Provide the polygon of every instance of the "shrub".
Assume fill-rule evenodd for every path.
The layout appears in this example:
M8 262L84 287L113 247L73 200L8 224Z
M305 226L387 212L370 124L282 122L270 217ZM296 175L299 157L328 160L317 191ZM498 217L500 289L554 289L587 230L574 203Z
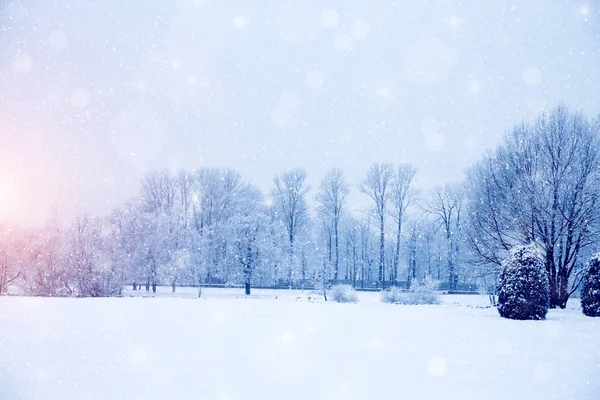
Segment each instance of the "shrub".
M600 317L600 253L590 260L588 266L588 270L585 275L583 281L583 285L581 293L581 304L584 315L591 317Z
M385 303L396 304L404 304L403 299L404 301L404 294L401 289L396 288L398 287L393 287L390 289L386 290L381 293L381 301Z
M355 290L349 285L336 285L331 288L331 299L336 302L341 303L354 303L358 302L358 297Z
M512 249L509 256L503 262L499 279L498 294L498 309L501 316L505 318L520 320L536 320L545 319L549 306L550 291L547 273L537 243L526 246L518 246Z
M393 304L414 305L434 305L440 303L439 297L435 291L432 285L421 284L419 285L413 285L409 291L403 291L395 287L383 292L381 298L382 302Z

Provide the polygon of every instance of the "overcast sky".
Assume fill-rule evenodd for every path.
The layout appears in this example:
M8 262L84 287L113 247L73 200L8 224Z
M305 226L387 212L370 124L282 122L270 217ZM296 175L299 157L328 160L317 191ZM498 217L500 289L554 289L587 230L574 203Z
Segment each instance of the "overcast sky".
M297 165L307 168L313 188L330 167L342 167L353 186L359 182L372 162L409 162L418 168L418 184L424 188L462 179L466 168L497 143L505 131L515 124L561 102L590 116L600 111L600 3L593 1L367 1L119 0L38 0L0 0L0 218L30 223L46 219L51 205L58 202L65 216L80 211L102 214L136 194L140 175L155 168L232 167L267 192L274 175ZM361 201L355 189L353 205Z

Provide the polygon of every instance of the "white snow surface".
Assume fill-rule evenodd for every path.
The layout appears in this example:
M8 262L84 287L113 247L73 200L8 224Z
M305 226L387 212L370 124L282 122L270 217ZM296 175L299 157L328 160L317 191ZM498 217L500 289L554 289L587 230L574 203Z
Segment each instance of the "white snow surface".
M600 398L600 319L583 317L575 300L567 310L550 310L546 321L514 321L500 318L496 309L488 308L486 296L442 296L442 306L405 306L380 303L380 293L358 293L360 301L356 304L339 304L325 301L311 292L258 290L249 298L243 298L242 289L204 289L202 299L194 298L195 290L180 290L174 298L166 287L160 289L157 297L142 298L146 292L127 292L124 298L95 299L0 297L0 400L59 399L304 399L529 399L594 400Z

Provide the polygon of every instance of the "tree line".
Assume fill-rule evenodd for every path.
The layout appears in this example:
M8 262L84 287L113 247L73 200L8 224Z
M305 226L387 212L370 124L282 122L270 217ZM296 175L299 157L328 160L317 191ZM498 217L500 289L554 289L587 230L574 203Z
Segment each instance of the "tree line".
M201 168L191 171L155 170L142 177L139 193L132 200L104 216L79 215L70 221L49 220L43 228L31 229L2 225L0 240L0 293L12 290L45 296L108 296L121 294L125 284L156 291L157 284L198 286L209 284L244 285L248 294L253 286L325 286L334 281L343 281L357 287L409 286L415 281L441 281L450 289L466 283L475 283L484 288L495 288L501 262L514 246L535 242L541 245L550 283L550 307L563 307L578 287L585 268L582 260L596 249L598 237L599 152L600 119L591 120L560 105L531 123L520 123L506 135L498 148L485 154L468 172L463 183L437 187L428 192L415 190L416 169L408 164L373 163L358 187L351 187L341 169L331 169L314 190L308 185L306 169L297 168L275 175L270 193L263 193L231 169ZM362 194L371 206L365 210L350 210L346 200L352 189Z

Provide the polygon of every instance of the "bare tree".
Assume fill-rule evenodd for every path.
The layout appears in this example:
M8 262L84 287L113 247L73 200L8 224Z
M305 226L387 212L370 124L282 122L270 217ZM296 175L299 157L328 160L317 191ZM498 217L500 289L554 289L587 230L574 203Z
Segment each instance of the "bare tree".
M176 193L176 181L171 175L168 170L161 170L148 173L148 174L143 177L141 185L142 189L142 198L149 212L159 213L161 211L168 215L172 214L174 206Z
M352 286L355 287L358 274L357 266L359 253L359 231L360 229L358 221L351 217L347 217L343 225L343 235L345 239L346 251L345 250L346 267L344 280L352 280Z
M448 274L448 281L450 289L454 289L457 277L455 267L455 259L456 247L455 238L460 222L463 195L460 186L445 185L444 187L436 187L428 200L423 205L425 212L431 214L442 228L446 244L446 254L445 258Z
M370 197L374 204L374 212L379 223L379 232L380 236L379 249L379 280L384 287L385 271L385 217L387 208L391 195L391 186L394 175L394 169L392 164L375 164L370 167L366 178L359 187L360 191Z
M408 287L412 286L412 282L417 278L417 257L419 242L421 235L422 228L421 224L414 220L409 226L409 235L407 240L408 256L408 266L407 277Z
M3 294L6 290L9 284L19 278L21 274L21 254L18 254L18 250L23 247L23 243L19 243L16 232L10 229L7 228L0 230L1 237L0 244L0 294Z
M439 229L439 225L428 219L423 221L423 227L422 231L423 245L425 254L424 256L426 261L427 269L427 276L430 280L434 278L434 272L432 268L433 264L434 256L434 249L438 231ZM438 275L437 280L440 274L438 271Z
M542 114L534 124L519 124L505 138L502 144L494 153L487 156L473 168L468 178L469 208L469 228L467 237L471 248L481 263L491 271L495 270L511 247L536 241L541 244L545 252L545 264L551 287L551 306L564 308L571 294L577 290L579 283L579 272L583 268L579 260L581 255L598 237L598 225L600 218L598 199L600 181L599 124L589 122L581 114L569 112L565 107L559 106L547 114Z
M363 288L365 279L370 280L372 273L372 268L375 258L373 250L371 229L370 216L368 216L359 222L358 227L360 234L360 258L361 266L360 270L361 284L361 288Z
M323 222L331 227L332 237L334 253L335 253L333 262L334 272L334 280L338 280L339 268L339 229L340 219L345 200L349 192L349 186L344 179L342 170L338 169L332 169L327 173L325 177L321 182L316 198L322 210L321 214L327 221Z
M403 218L408 207L414 200L414 194L411 187L416 171L413 167L408 164L400 164L396 169L391 187L391 201L393 208L392 216L396 225L396 245L393 262L393 276L392 281L397 280L398 274L399 257Z
M279 218L285 228L288 239L288 254L290 263L289 267L288 276L289 283L291 284L293 275L293 264L295 264L295 259L294 246L295 240L301 226L307 222L308 216L306 201L305 197L310 188L306 183L307 170L297 168L283 173L279 176L275 177L274 184L273 195Z

